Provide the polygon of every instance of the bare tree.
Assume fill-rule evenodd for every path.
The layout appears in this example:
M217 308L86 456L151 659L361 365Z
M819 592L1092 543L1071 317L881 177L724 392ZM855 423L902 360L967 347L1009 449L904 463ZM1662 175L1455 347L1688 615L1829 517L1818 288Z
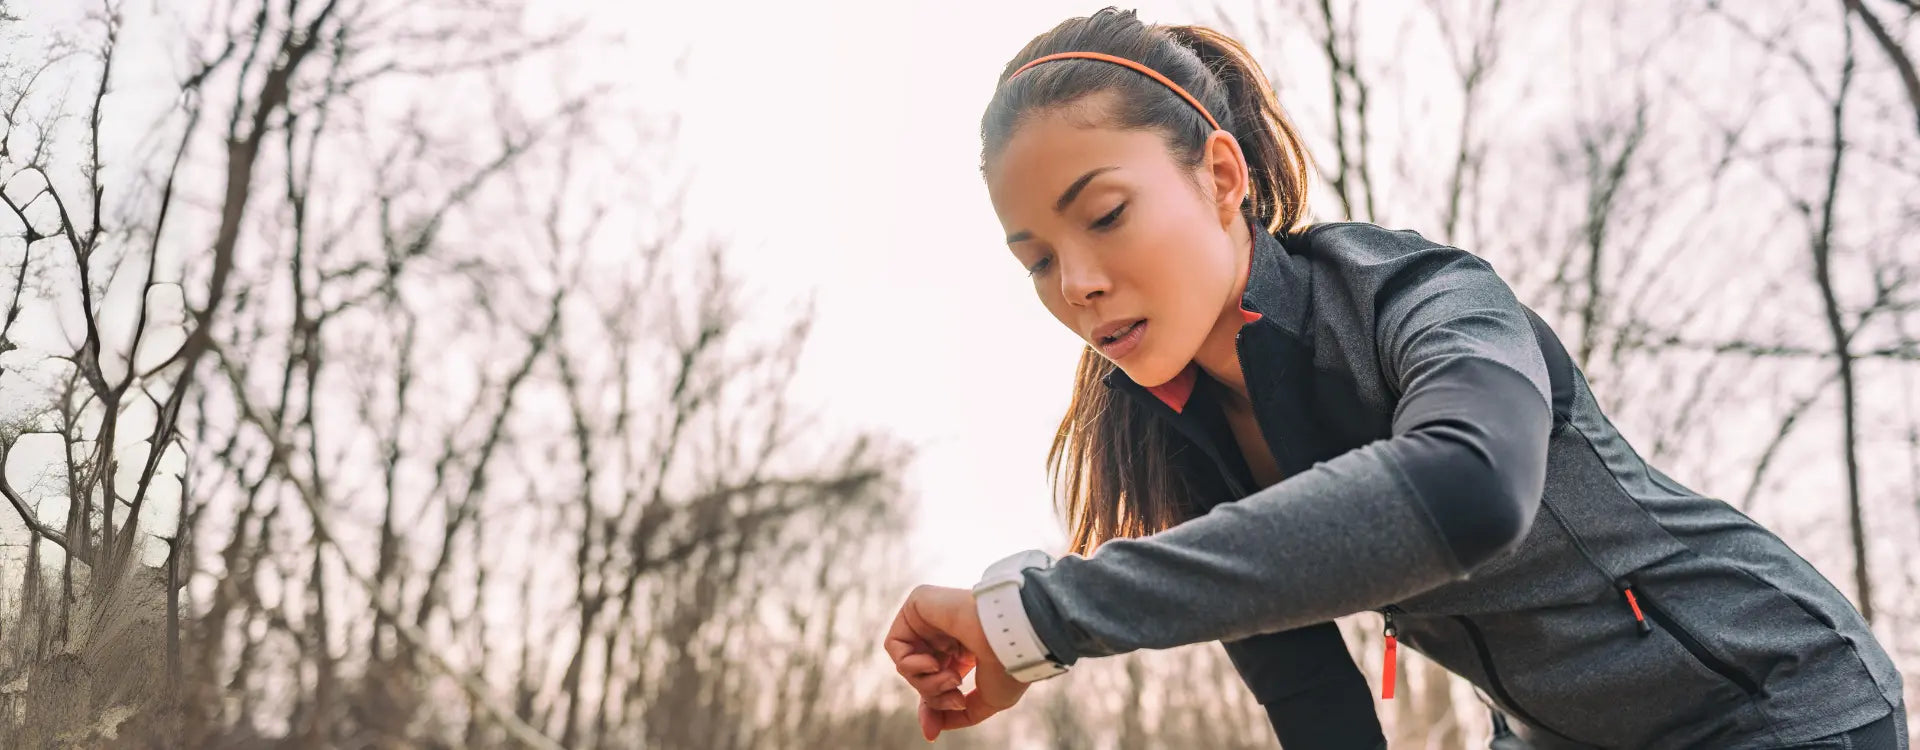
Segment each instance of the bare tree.
M1920 134L1920 72L1916 72L1916 68L1912 58L1874 11L1868 8L1859 0L1841 0L1849 13L1858 18L1887 57L1891 66L1899 77L1909 103L1914 111L1916 132Z
M0 718L0 737L33 747L57 737L220 746L271 738L296 746L803 747L911 730L911 704L846 714L859 686L830 677L869 668L868 638L895 580L858 572L897 569L903 451L880 436L811 421L784 394L808 328L805 314L763 330L726 265L727 245L679 226L680 190L652 158L672 152L672 118L636 132L597 127L590 85L532 97L519 80L560 69L575 32L517 33L517 5L476 2L451 15L369 0L312 0L140 11L109 2L45 62L6 79L0 177L6 228L19 232L18 266L8 263L1 386L33 392L36 409L0 415L0 469L53 457L47 480L19 488L0 470L0 489L28 535L18 606L0 615L0 683L20 683L24 712ZM115 105L123 34L209 28L158 123ZM118 131L155 133L164 147L120 153L102 146ZM66 299L77 300L70 351L46 331ZM79 110L48 89L81 75L94 83Z

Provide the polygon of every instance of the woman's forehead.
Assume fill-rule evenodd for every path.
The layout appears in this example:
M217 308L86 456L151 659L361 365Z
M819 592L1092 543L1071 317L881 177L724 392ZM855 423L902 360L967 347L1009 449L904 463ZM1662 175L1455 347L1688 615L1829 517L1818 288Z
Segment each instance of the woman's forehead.
M1032 122L1015 133L986 173L987 186L996 210L1006 219L1016 215L1034 220L1054 214L1062 195L1095 171L1094 184L1115 179L1140 179L1165 169L1170 161L1163 139L1151 131L1096 126L1085 127L1062 121Z

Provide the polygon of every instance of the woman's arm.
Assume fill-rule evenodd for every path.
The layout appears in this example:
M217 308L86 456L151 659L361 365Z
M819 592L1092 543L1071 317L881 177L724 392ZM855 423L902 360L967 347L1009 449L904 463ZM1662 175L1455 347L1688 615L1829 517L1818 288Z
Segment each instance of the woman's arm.
M1380 311L1375 326L1382 372L1401 394L1389 438L1353 450L1240 500L1220 504L1205 515L1147 537L1107 541L1091 557L1064 556L1049 568L1027 570L1022 600L1037 633L1061 661L1219 640L1232 641L1307 626L1400 600L1455 580L1519 542L1530 527L1544 485L1547 442L1551 425L1550 390L1544 362L1526 314L1506 284L1481 259L1450 247L1422 251L1357 301Z

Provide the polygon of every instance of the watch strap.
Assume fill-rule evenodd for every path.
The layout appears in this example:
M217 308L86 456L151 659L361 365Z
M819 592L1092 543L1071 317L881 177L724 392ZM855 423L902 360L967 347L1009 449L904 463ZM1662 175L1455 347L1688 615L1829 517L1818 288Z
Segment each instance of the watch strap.
M1020 584L1013 581L1000 581L987 584L974 592L982 627L996 656L1009 673L1022 682L1033 682L1067 672L1068 668L1048 657L1047 649L1033 628L1022 601Z

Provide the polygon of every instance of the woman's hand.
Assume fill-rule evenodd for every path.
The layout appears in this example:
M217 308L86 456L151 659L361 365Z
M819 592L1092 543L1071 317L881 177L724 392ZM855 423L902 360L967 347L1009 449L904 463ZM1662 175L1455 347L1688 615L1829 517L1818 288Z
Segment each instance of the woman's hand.
M918 715L924 736L931 742L943 730L970 727L1016 704L1029 686L1009 675L987 642L971 590L923 585L911 590L890 628L884 646L900 674L922 697ZM958 686L969 670L975 673L974 691L963 695Z

